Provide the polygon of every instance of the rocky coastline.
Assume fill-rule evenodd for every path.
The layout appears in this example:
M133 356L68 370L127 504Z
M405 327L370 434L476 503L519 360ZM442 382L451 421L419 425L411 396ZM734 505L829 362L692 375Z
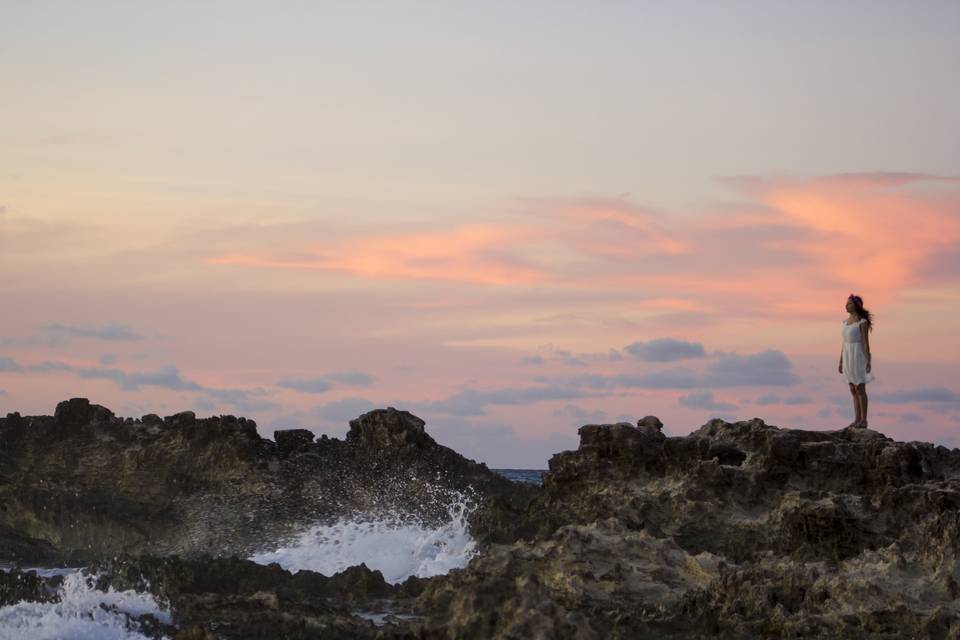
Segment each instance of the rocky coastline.
M630 423L582 425L578 450L554 454L541 487L512 482L432 440L419 417L392 407L370 411L351 421L345 439L316 437L306 429L277 431L272 441L258 436L255 421L233 416L198 418L190 410L165 417L122 418L82 397L59 402L53 416L8 415L0 420L0 561L14 567L0 574L0 606L55 600L64 577L41 575L25 567L83 567L97 576L97 588L148 592L170 608L169 622L144 613L130 622L150 638L517 638L960 638L960 450L919 442L898 442L868 428L815 431L778 428L759 419L730 423L715 418L686 436L667 437L655 415ZM451 494L470 497L469 526L479 552L462 570L393 584L363 563L331 576L246 560L267 541L287 537L307 520L400 509L426 523L444 519Z

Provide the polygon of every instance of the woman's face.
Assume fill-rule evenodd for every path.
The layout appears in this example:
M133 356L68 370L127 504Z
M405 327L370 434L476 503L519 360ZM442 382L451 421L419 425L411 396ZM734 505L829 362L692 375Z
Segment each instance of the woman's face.
M845 307L848 312L852 312L855 310L855 306L852 300L848 298L846 302L846 306Z

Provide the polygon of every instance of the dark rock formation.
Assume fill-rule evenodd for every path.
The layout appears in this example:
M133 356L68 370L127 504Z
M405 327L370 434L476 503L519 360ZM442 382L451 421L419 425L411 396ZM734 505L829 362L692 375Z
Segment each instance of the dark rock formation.
M715 418L687 437L664 437L658 423L646 418L638 424L586 425L580 429L580 448L553 456L541 496L535 499L514 531L528 539L490 549L465 569L428 584L416 607L425 618L420 627L427 637L501 638L538 637L605 638L778 637L960 638L960 608L956 607L960 569L960 451L918 442L900 443L871 430L805 431L780 429L757 419L730 424Z
M123 614L141 633L153 638L227 638L238 640L261 638L364 639L377 637L378 629L372 622L356 615L357 611L390 609L398 613L409 610L416 595L422 591L422 580L412 577L401 585L391 585L385 582L381 573L360 565L329 577L310 571L291 573L274 564L264 566L248 560L200 555L188 560L173 556L121 556L99 561L84 569L84 575L97 590L150 592L163 608L171 612L172 624L164 623L152 614ZM0 572L0 606L20 602L56 602L63 576L39 577L35 572L16 569L8 573Z
M12 605L22 601L35 602L53 602L57 600L56 592L63 580L62 576L47 578L39 577L35 571L24 571L18 567L14 567L9 571L0 571L0 607Z
M352 421L346 441L323 437L315 442L308 430L278 431L276 443L259 437L255 421L227 415L198 419L192 410L161 418L152 413L132 422L80 397L58 403L54 416L21 416L17 412L0 419L0 560L77 566L98 557L130 552L188 556L199 553L246 556L301 529L304 525L358 513L398 512L427 521L450 518L447 510L456 493L471 494L478 507L471 516L473 528L481 542L503 539L503 532L536 491L510 481L440 445L427 435L419 418L393 408L372 410Z
M245 559L201 556L186 560L175 557L140 556L136 557L124 556L98 562L87 570L99 574L96 584L98 589L149 591L159 598L173 613L173 629L164 629L170 635L187 630L209 632L214 630L222 637L238 639L271 637L286 638L373 638L376 634L376 625L353 614L358 611L383 609L388 604L393 609L410 609L414 597L422 591L422 580L414 577L397 586L386 583L381 573L360 565L329 577L310 571L289 572L274 564L264 566Z
M471 534L482 544L512 541L515 536L516 523L537 491L536 487L514 483L489 470L485 464L472 462L449 448L436 444L424 429L424 421L410 413L390 408L383 410L372 410L351 421L346 442L353 452L352 462L363 471L365 482L353 485L362 488L363 495L353 496L354 502L365 504L366 511L375 511L377 501L388 495L390 504L404 505L408 511L420 511L436 521L449 520L449 493L434 494L437 488L447 488L468 496L480 505L470 518Z
M315 436L312 432L306 429L289 429L287 430L278 430L274 432L274 440L281 455L288 455L293 452L308 450L310 444L312 444Z
M128 422L101 407L76 398L59 406L55 416L0 418L0 558L64 558L65 552L132 552L94 562L102 586L151 590L173 607L175 628L141 619L157 638L164 632L177 638L378 638L382 639L517 638L637 639L644 638L960 638L960 451L918 442L896 442L872 430L812 431L781 429L756 418L731 424L716 418L685 437L668 437L655 415L630 423L582 426L579 449L554 454L542 488L513 484L431 440L418 417L393 408L374 410L354 419L343 442L299 430L277 431L275 443L258 437L253 422L232 416L198 419L189 412ZM471 521L472 532L484 542L482 552L463 570L393 586L362 565L332 577L260 565L231 556L319 514L375 513L386 508L409 510L425 520L445 520L448 494L473 491L479 506ZM49 597L58 580L17 572L0 577L0 603ZM376 627L355 613L370 610L413 614Z

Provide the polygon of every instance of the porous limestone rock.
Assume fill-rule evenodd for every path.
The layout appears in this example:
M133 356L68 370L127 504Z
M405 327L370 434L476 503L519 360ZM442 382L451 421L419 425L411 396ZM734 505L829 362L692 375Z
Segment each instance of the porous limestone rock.
M779 428L756 418L731 423L715 418L686 436L669 436L655 415L630 423L583 425L578 449L554 454L541 487L514 484L431 440L420 417L394 408L372 410L351 421L345 441L282 430L274 442L260 438L252 421L228 416L198 419L183 412L162 420L149 415L131 424L106 409L75 398L59 404L55 416L0 417L0 558L61 561L71 553L94 560L105 586L148 589L174 603L176 629L153 623L152 637L241 639L269 633L294 638L462 639L827 638L892 638L960 639L960 450L919 442L898 442L868 428L815 431ZM444 500L431 498L433 486L448 492L474 492L478 508L471 517L471 531L481 542L481 552L462 570L392 586L363 565L332 578L229 557L319 514L372 513L386 506L417 511L425 520L445 518ZM0 603L43 598L57 579L10 573L0 583ZM365 607L409 613L377 626L354 614Z

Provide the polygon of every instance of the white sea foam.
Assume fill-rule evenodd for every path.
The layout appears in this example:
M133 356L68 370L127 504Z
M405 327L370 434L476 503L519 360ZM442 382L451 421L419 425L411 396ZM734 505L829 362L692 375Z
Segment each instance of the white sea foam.
M305 569L331 575L362 563L371 569L380 570L387 582L397 584L412 576L426 577L443 574L466 565L476 553L476 545L469 532L468 521L473 502L457 492L451 496L428 488L431 499L449 501L446 521L436 526L428 526L419 519L398 514L345 518L331 524L312 525L284 546L252 556L251 560L263 564L276 562L286 569L294 572ZM64 575L64 581L59 590L60 603L21 602L0 608L0 640L142 640L146 638L130 618L146 613L152 614L161 622L171 624L170 612L160 605L150 593L94 589L94 578L82 568L34 569L42 576Z
M354 565L364 563L370 569L382 571L385 581L395 584L402 582L411 576L426 577L448 573L451 569L464 567L476 553L475 542L469 533L467 520L470 510L467 501L462 496L448 508L449 520L440 526L430 527L417 520L394 515L383 517L342 519L332 524L311 526L293 540L273 551L256 554L249 559L262 564L277 563L288 571L311 570L330 576Z
M150 613L163 623L171 624L170 614L148 593L138 593L132 590L118 591L112 588L104 592L94 588L94 577L81 570L45 570L48 576L58 571L66 576L58 592L60 602L45 603L24 601L0 608L0 640L145 640L146 636L139 632L136 624L125 615L135 616Z

